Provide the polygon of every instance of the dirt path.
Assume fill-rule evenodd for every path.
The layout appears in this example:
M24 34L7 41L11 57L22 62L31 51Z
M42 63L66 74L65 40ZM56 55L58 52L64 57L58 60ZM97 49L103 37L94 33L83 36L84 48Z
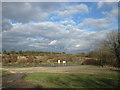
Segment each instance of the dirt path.
M23 74L18 73L20 74L13 74L7 75L3 77L2 78L2 88L37 88L37 87L26 81L21 78L26 74L21 73Z
M7 71L13 73L29 73L38 72L42 72L57 73L84 73L89 74L104 73L114 73L114 71L112 71L109 69L97 66L67 66L65 67L36 67L22 68L2 68L2 70Z

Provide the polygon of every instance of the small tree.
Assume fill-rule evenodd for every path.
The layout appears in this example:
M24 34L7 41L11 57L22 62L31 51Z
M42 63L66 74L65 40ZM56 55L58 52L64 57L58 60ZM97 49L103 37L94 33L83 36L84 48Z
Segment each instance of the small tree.
M23 52L21 50L17 53L22 54L23 54Z
M4 49L3 54L6 54L8 52L5 50Z

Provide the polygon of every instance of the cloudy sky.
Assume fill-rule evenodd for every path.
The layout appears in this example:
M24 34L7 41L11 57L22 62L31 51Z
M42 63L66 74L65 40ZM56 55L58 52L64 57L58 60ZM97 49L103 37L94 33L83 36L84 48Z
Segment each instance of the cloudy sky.
M113 29L117 29L118 27L118 7L118 3L108 2L56 2L26 2L3 2L2 5L2 41L3 39L2 46L3 50L35 50L55 52L65 52L69 53L86 52L92 50L95 46L99 44L99 42L105 38L105 34L109 32Z

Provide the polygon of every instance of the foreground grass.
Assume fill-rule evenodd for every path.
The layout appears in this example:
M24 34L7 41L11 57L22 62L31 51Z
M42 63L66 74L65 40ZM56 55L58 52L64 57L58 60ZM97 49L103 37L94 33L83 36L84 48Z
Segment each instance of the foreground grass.
M27 74L24 78L24 79L33 83L33 85L44 88L117 88L118 86L118 82L119 82L118 78L118 74L95 74L97 75L89 74L66 74L50 73L30 73L32 74Z
M10 74L9 72L5 71L0 71L0 76L4 76Z

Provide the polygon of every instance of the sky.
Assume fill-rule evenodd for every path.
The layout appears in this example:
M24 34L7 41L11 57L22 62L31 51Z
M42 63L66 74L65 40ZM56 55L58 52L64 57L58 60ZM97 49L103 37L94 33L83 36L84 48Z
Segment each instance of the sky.
M0 37L2 36L2 49L5 50L34 50L38 51L59 52L73 53L84 52L88 52L94 49L100 42L101 41L105 39L105 35L109 32L114 29L118 29L118 3L116 2L65 2L2 2L2 34Z

